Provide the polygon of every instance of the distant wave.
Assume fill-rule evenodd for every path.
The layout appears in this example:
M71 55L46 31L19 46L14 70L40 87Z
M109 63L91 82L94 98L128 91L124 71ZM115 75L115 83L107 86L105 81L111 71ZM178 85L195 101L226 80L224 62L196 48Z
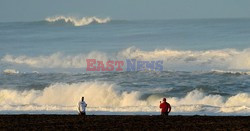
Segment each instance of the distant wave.
M208 73L218 74L222 74L235 75L250 75L250 74L249 70L248 72L236 71L229 71L217 70L213 70L210 72Z
M14 69L6 69L2 72L5 74L18 74L20 72Z
M54 17L49 17L45 19L48 22L53 22L53 23L57 22L61 22L70 23L74 25L75 26L83 26L88 25L92 23L96 23L101 24L106 23L112 20L109 18L98 18L94 16L95 17L86 17L80 18L72 17L60 16L56 16Z
M146 92L142 91L130 91L132 92L123 91L119 86L114 83L104 82L99 82L97 81L93 82L85 82L68 84L64 83L56 83L51 85L47 87L42 90L27 90L23 91L7 89L0 89L0 96L1 94L0 104L1 110L7 110L12 111L19 110L44 110L48 111L59 110L66 110L77 111L77 104L81 96L85 96L85 98L88 104L88 111L95 111L134 112L159 112L158 104L162 97L162 96L157 95L157 92L152 94L146 98L142 99L141 100L141 96ZM239 93L235 95L228 98L218 95L207 95L203 92L195 89L195 90L189 92L183 97L167 97L167 101L173 106L172 112L178 112L185 113L189 112L206 113L210 112L219 113L250 113L250 97L249 93ZM153 93L155 90L153 87L152 89Z
M60 53L56 53L46 56L37 56L35 57L23 55L19 56L7 55L3 56L0 61L3 63L6 63L14 65L27 65L31 67L40 68L82 68L86 67L86 59L88 58L106 61L109 60L124 60L128 59L147 60L164 60L164 70L189 71L202 71L215 70L217 73L219 70L226 71L244 71L249 72L250 68L250 49L239 50L233 49L210 50L200 51L193 51L177 50L163 49L151 51L144 51L140 49L133 47L128 48L118 52L114 55L110 55L104 52L93 51L87 54L67 55Z
M122 56L126 58L132 58L140 60L163 60L166 67L170 69L176 70L182 70L180 69L187 70L185 69L192 70L201 70L206 69L213 70L211 69L218 70L250 70L250 49L239 50L233 49L208 50L200 51L180 50L160 49L152 51L143 51L139 49L132 47L119 52L119 56Z
M72 56L70 55L65 55L61 53L55 53L51 55L47 56L40 56L36 57L24 56L26 55L16 57L11 55L7 55L2 58L0 61L14 64L27 65L31 67L40 68L81 68L86 67L86 60L87 58L91 58L95 59L104 60L104 61L108 59L108 57L106 53L96 52L92 52L88 54L80 54Z

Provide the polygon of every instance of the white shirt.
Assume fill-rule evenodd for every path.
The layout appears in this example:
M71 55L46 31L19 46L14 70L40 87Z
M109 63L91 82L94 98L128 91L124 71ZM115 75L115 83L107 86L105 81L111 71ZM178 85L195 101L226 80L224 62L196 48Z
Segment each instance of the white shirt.
M87 103L86 105L85 101L80 101L78 104L80 113L81 112L85 112L86 110Z

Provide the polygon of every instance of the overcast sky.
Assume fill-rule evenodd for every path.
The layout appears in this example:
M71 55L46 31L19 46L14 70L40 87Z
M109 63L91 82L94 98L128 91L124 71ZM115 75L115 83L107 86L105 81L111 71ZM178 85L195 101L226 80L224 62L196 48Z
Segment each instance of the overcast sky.
M142 19L181 19L204 18L250 18L250 0L0 0L0 21L26 21L41 20L47 17L52 16L61 15L82 17L87 16L110 17L113 19L121 19L125 20Z

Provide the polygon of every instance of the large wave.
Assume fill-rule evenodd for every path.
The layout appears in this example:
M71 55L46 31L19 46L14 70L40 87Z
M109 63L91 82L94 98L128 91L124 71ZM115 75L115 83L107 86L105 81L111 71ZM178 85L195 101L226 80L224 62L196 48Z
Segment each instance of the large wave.
M85 82L69 84L63 83L56 83L51 85L47 87L42 90L30 90L22 91L7 89L0 89L0 104L1 110L18 111L32 111L36 110L53 111L58 111L62 110L67 111L77 111L77 104L81 97L81 96L85 96L85 99L88 105L88 111L93 111L130 112L159 112L158 104L162 96L158 96L158 89L153 88L149 91L142 90L138 91L123 91L122 88L113 83L93 81L91 82ZM198 114L205 114L211 112L221 114L219 113L225 114L229 113L240 114L246 114L250 112L250 94L246 93L240 93L235 95L228 98L223 97L219 95L206 95L200 90L194 90L188 93L187 93L185 97L180 98L176 97L167 97L167 101L173 106L172 112L175 113L181 112L182 114L194 112ZM145 93L149 92L153 93L147 97L142 99L141 96Z
M72 17L60 16L56 16L54 17L49 17L45 19L46 21L51 22L61 22L70 23L74 25L75 26L83 26L88 25L92 23L96 23L101 24L106 23L112 20L110 18L106 18L90 17L86 17L80 18Z
M106 53L98 52L92 52L88 54L80 54L72 56L70 55L65 55L61 53L55 53L51 55L47 56L30 57L24 55L16 57L11 55L7 55L2 58L1 61L4 62L16 64L27 65L31 67L40 68L81 68L86 67L86 59L89 58L93 58L103 60L107 60L107 56Z
M20 56L6 55L1 58L1 62L16 65L26 65L35 68L86 68L86 59L93 59L102 60L105 62L108 60L123 60L127 59L148 60L164 60L164 70L178 70L182 71L199 70L223 70L250 71L250 49L239 50L233 49L210 50L200 51L193 51L177 50L163 49L151 51L144 51L135 47L131 47L120 51L115 54L109 54L102 52L93 51L87 54L70 55L66 55L61 53L56 53L46 56L41 56L33 57L24 55Z

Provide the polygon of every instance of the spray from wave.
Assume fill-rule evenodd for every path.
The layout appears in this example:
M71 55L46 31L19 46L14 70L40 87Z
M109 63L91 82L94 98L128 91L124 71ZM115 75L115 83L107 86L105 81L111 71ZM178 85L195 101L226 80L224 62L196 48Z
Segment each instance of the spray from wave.
M2 72L5 74L18 74L20 72L14 69L6 69Z
M112 20L109 18L104 18L90 17L86 17L80 18L72 17L60 16L56 16L54 17L49 17L45 19L48 22L61 22L70 23L74 25L75 26L83 26L88 25L92 23L96 23L101 24L106 23Z
M147 60L149 61L154 60L164 60L164 70L172 70L187 71L202 70L206 71L215 70L223 70L227 71L228 70L245 71L245 72L250 70L250 53L249 49L240 50L230 49L215 50L197 51L192 51L172 50L166 49L150 51L144 51L137 48L132 47L120 51L114 55L110 55L106 53L93 51L87 54L69 55L65 55L61 53L55 53L48 56L41 56L33 57L22 55L24 56L19 56L5 55L1 60L1 62L5 63L21 65L27 65L31 67L38 68L82 68L86 67L86 59L92 59L103 60L104 62L108 60L124 60L128 59Z
M158 104L161 99L157 92L152 94L147 97L142 99L141 96L146 92L142 91L124 91L120 87L113 83L101 82L96 81L94 82L85 82L69 84L63 83L56 83L51 85L47 87L42 90L30 90L22 91L7 89L0 89L0 102L1 110L16 110L23 111L42 110L51 111L60 110L77 111L77 104L81 97L84 96L88 104L88 111L100 111L123 112L159 112ZM205 95L202 91L198 90L194 90L189 92L185 96L181 98L173 97L167 97L168 102L170 102L173 107L173 112L179 112L186 113L190 112L203 113L211 112L218 113L250 113L250 104L249 106L250 95L247 93L240 93L235 95L228 98L225 98L219 95ZM152 87L152 92L156 91Z
M73 56L69 55L65 56L64 54L60 53L55 53L49 56L45 56L31 57L23 55L24 56L15 57L11 55L7 55L1 59L1 61L11 63L18 64L22 64L37 68L81 68L86 67L86 59L88 58L104 60L107 60L107 56L105 53L99 52L92 52L88 54L80 54Z

